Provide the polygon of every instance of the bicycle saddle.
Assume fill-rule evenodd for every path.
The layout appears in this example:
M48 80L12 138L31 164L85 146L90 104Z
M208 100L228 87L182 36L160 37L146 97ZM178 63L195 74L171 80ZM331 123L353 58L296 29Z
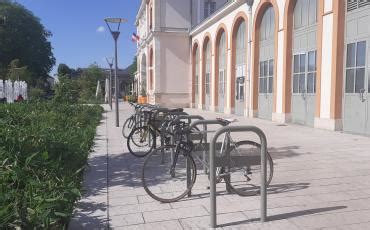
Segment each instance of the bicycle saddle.
M233 118L217 118L215 119L221 122L223 126L225 126L229 125L229 124L237 121L237 119Z

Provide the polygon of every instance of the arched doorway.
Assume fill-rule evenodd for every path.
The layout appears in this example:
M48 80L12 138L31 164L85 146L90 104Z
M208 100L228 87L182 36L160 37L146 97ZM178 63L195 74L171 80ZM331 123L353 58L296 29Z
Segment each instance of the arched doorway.
M194 107L197 108L199 104L199 87L200 65L200 59L198 43L195 43L193 49L192 66L193 64L193 99Z
M261 118L271 120L272 118L274 94L274 79L275 73L274 74L275 41L275 14L273 6L270 4L265 10L262 18L259 30L259 61L258 90L258 117Z
M317 56L317 10L318 0L296 0L292 17L293 21L293 30L292 39L293 43L292 48L292 83L291 108L292 122L310 126L314 126L316 103L316 92Z
M215 77L216 75L215 84L215 104L217 111L222 113L224 112L226 92L227 78L227 36L224 28L221 28L217 34L216 41L216 67L215 72L216 70Z
M211 109L210 108L211 100L211 65L212 60L211 45L211 41L209 37L208 36L204 39L203 46L203 96L203 108L207 110Z
M232 101L231 105L235 108L234 113L238 115L244 115L245 105L245 79L247 74L246 70L247 56L246 58L247 51L246 53L247 39L246 21L242 18L238 18L235 24L235 27L233 31L233 42L232 40L233 45L232 56L233 61L233 65L232 88Z
M348 0L346 6L346 17L345 22L346 26L345 41L346 49L344 62L345 66L344 71L344 81L343 130L349 132L370 135L370 54L370 32L369 28L370 14L370 6L366 1L352 0Z

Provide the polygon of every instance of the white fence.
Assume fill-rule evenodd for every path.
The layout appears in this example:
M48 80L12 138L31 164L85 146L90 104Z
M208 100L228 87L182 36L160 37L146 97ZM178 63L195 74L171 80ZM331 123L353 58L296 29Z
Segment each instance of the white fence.
M27 99L27 83L23 81L16 81L12 82L11 80L4 80L6 81L0 80L0 99L5 97L8 103L13 103L15 99L16 100L19 95L22 95L23 99Z

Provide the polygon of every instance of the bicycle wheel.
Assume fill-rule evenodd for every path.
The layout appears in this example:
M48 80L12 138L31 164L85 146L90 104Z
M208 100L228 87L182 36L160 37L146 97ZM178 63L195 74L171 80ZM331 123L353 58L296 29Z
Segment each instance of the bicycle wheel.
M149 154L145 160L142 171L142 180L143 186L148 195L154 199L161 202L166 203L178 201L187 195L190 191L196 179L196 166L192 156L185 156L181 153L175 154L176 148L175 146L163 146L156 149ZM187 183L187 162L189 169L189 186ZM174 170L173 167L174 158L175 160L177 154L177 159Z
M122 132L122 134L124 138L128 138L128 137L130 133L134 127L135 121L134 122L134 118L132 115L131 117L127 119L123 125Z
M154 146L155 139L155 135L153 130L149 129L151 128L147 126L143 126L141 127L136 127L136 128L132 130L127 139L127 146L130 153L137 157L144 157L151 152Z
M241 196L250 196L255 195L260 193L261 179L261 155L260 144L252 141L239 141L235 145L229 149L227 154L231 155L230 165L227 169L228 172L224 178L226 183L231 191ZM269 185L272 179L273 175L273 161L269 153L267 153L266 160L267 171L266 178L267 186Z

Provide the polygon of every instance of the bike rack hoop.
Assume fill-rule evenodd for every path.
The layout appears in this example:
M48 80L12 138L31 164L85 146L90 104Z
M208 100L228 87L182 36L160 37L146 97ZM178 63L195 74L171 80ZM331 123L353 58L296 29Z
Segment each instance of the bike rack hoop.
M266 165L267 145L267 140L265 135L263 131L259 128L255 126L226 126L217 130L212 139L210 145L210 153L209 157L210 169L210 209L211 213L210 218L210 228L217 228L217 220L216 197L216 176L215 153L215 148L218 137L224 133L241 132L251 132L257 134L260 140L261 146L261 208L260 212L261 214L261 222L265 222L267 217L267 204L266 183L266 179L267 169Z

